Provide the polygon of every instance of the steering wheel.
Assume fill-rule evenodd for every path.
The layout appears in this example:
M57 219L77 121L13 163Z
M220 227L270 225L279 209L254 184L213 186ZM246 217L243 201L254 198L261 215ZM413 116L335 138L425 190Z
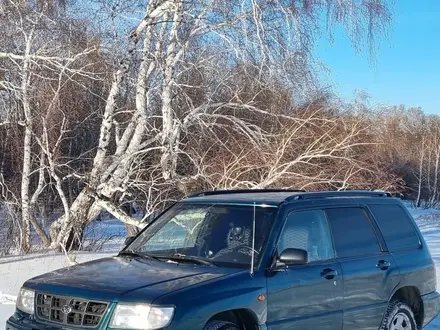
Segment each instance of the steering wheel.
M244 248L248 250L252 253L252 249L256 255L259 255L259 252L251 247L245 244L241 244L231 248L225 248L217 252L212 258L213 259L220 257L228 253L240 253L246 255L246 254L239 251L240 249Z

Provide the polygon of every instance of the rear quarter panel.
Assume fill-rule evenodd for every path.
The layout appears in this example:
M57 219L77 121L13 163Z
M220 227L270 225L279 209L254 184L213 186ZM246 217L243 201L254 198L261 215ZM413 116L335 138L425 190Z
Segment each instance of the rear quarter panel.
M400 288L407 286L413 286L417 287L421 295L430 293L436 290L436 270L429 253L427 253L426 249L422 249L418 250L397 252L392 254L396 264L400 271L400 281L398 286L395 291L396 291Z
M420 248L412 250L402 251L392 253L394 259L401 273L401 281L399 285L399 288L406 286L416 286L422 295L436 291L437 287L437 282L436 269L427 244L414 219L406 207L400 201L400 204L412 222L419 238L420 242Z

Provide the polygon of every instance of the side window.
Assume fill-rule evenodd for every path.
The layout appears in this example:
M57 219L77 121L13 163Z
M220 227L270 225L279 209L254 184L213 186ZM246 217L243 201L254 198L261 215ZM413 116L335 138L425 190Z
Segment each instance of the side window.
M393 252L410 249L417 249L420 245L419 239L417 233L411 220L401 207L398 205L368 205L375 218L381 231L390 252Z
M346 257L370 255L380 252L380 247L370 221L362 208L350 207L342 208L327 209L326 211L333 236L337 257Z
M334 256L332 241L325 214L322 210L310 210L306 211L291 212L288 217L279 241L278 248L279 253L288 248L294 248L306 250L308 253L308 262L332 259Z

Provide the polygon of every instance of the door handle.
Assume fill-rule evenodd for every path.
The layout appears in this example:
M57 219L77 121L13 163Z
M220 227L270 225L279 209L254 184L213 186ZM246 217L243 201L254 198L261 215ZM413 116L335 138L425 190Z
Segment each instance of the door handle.
M338 275L337 271L332 269L326 268L320 273L321 277L322 277L329 280L332 279L333 279Z
M390 262L389 262L385 260L381 260L377 263L376 267L381 269L382 270L386 270L391 267L391 266Z

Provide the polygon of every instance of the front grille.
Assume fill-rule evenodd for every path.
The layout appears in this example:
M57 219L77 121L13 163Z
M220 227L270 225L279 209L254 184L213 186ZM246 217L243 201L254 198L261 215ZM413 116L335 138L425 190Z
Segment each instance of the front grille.
M38 318L44 321L72 326L93 327L97 327L99 324L108 306L108 303L96 301L91 301L78 298L61 296L48 294L38 293L36 303L36 313Z

